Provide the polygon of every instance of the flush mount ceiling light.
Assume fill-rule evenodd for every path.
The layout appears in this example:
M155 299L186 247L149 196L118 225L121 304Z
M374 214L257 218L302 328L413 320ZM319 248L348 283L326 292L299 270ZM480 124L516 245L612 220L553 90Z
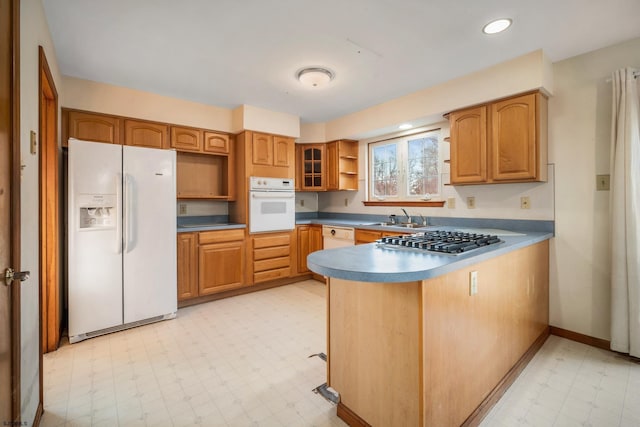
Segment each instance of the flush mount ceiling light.
M404 124L401 124L397 127L401 130L405 130L410 129L413 127L411 124L407 123L402 123Z
M319 67L310 67L299 70L296 74L297 79L304 85L308 86L313 88L322 86L328 84L335 76L333 72L325 68Z
M506 18L502 18L490 22L484 26L482 31L486 34L494 34L499 33L505 30L511 26L513 20Z

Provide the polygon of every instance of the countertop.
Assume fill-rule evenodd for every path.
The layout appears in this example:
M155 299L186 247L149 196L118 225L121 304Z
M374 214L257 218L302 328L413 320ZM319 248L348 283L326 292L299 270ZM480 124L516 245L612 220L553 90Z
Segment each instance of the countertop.
M551 238L554 233L546 232L511 232L507 230L499 234L503 242L458 255L442 254L402 247L389 247L373 243L318 251L310 254L307 259L308 268L314 272L321 275L348 280L370 282L402 282L422 280L439 276L477 263ZM444 226L433 226L431 230L456 230L462 227ZM392 227L371 226L367 228L390 230ZM393 230L396 231L411 231L411 229Z
M177 225L177 233L189 232L210 231L232 229L241 229L246 228L246 224L226 223L204 223L200 224Z

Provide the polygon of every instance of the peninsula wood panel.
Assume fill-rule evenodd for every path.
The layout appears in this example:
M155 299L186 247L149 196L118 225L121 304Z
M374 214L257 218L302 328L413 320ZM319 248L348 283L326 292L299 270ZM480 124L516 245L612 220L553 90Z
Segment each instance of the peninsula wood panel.
M458 426L463 423L544 331L548 324L548 240L424 282L422 297L424 318L422 324L424 335L424 426ZM469 296L469 275L471 271L478 271L478 294Z
M340 393L342 404L351 409L360 417L373 426L419 426L422 418L422 387L421 282L388 283L357 282L332 278L328 280L329 307L328 329L329 333L329 358L330 366L328 384Z

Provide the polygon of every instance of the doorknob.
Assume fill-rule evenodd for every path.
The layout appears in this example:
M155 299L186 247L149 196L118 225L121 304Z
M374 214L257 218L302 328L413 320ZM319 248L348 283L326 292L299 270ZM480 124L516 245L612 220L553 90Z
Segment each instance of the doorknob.
M30 271L15 272L12 268L7 268L5 272L5 285L8 286L15 280L24 281L28 279L30 275Z

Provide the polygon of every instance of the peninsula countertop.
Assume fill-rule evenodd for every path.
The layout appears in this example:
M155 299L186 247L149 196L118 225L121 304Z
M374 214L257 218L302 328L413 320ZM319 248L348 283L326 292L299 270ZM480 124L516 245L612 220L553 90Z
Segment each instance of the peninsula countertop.
M374 243L317 251L310 254L307 259L307 264L310 270L320 275L348 280L368 282L406 282L433 278L462 268L551 238L554 233L546 232L513 232L501 230L486 230L496 232L503 242L456 255L433 252L403 247L381 245ZM430 228L434 230L459 230L461 227L444 226Z

